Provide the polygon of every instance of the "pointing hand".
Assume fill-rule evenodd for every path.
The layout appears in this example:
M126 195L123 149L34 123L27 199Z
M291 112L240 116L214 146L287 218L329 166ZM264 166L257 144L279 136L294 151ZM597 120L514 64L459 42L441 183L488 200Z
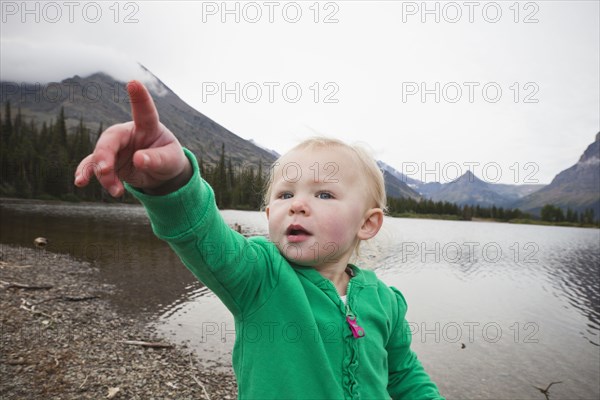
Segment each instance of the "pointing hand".
M133 121L111 126L102 133L93 152L81 161L75 172L75 186L84 187L89 183L92 175L96 176L100 183L114 197L120 196L124 193L123 181L150 194L166 194L176 190L187 182L192 174L192 168L179 142L173 133L160 123L158 113L150 94L144 85L138 81L130 81L127 86L131 104Z

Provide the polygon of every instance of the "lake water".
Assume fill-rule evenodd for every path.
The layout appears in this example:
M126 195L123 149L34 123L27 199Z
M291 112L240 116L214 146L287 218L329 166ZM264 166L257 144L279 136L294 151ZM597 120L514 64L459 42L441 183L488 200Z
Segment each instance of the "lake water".
M413 348L444 395L450 399L544 399L544 395L532 386L546 387L552 381L563 381L549 390L554 399L600 399L600 230L594 229L516 225L509 224L386 218L383 230L373 242L362 248L360 266L375 270L382 281L401 289L409 305L407 317L413 331ZM131 205L77 204L1 199L0 204L0 243L32 247L34 237L43 236L50 240L48 251L70 254L93 263L100 268L102 281L115 287L111 302L122 312L128 314L148 313L153 317L155 326L171 340L188 343L209 366L229 365L234 340L233 319L219 300L190 274L167 245L154 237L143 208ZM247 234L266 234L266 220L260 212L226 211L221 212L228 224L240 223Z

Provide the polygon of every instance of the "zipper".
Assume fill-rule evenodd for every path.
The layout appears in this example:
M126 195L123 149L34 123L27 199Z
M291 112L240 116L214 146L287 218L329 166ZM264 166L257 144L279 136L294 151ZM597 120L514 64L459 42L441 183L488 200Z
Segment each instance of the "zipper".
M356 317L352 312L348 304L346 304L346 320L353 334L354 338L360 338L365 336L365 333L363 328L359 326L356 320Z
M365 332L363 328L358 325L356 317L352 311L349 305L351 281L348 283L347 294L347 299L345 307L346 316L346 320L353 334L354 338L360 338L365 336Z

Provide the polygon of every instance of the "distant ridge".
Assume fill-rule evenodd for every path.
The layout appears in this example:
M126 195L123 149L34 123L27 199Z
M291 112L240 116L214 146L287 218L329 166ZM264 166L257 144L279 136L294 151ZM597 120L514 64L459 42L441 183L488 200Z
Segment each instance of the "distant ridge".
M517 200L543 187L545 185L516 185L488 183L478 178L470 171L468 171L460 177L449 183L431 182L426 183L409 177L383 162L378 162L381 168L401 182L406 183L410 190L418 196L412 198L418 198L431 199L435 201L445 201L462 205L479 205L485 207L489 207L495 205L498 207L506 207L511 205Z
M449 183L442 185L440 189L431 195L431 199L435 201L446 201L462 205L479 205L485 207L490 207L494 206L501 207L505 207L512 203L511 199L498 193L494 188L493 184L488 183L478 178L469 170L459 178Z
M596 217L600 216L600 132L596 134L594 142L590 144L581 156L576 164L556 175L552 182L544 188L525 197L514 204L525 211L530 211L537 214L545 204L550 204L564 208L570 208L575 211L581 212L587 209L593 209Z
M54 120L63 106L68 126L73 131L81 118L95 135L101 123L105 129L111 125L131 120L130 109L124 82L118 81L105 73L99 72L86 77L75 76L58 82L43 85L32 83L1 81L0 86L1 102L10 101L13 110L20 108L25 121L34 118L37 124ZM219 160L222 144L225 144L226 156L237 166L257 165L261 162L267 165L273 162L276 157L270 152L236 135L187 104L159 79L144 67L139 66L154 79L145 83L151 92L160 116L161 122L174 132L182 144L208 163L215 163Z

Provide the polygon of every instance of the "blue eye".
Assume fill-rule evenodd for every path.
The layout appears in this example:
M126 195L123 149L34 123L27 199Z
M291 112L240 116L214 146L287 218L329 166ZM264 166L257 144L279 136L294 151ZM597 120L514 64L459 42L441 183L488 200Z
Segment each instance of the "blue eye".
M292 193L288 192L284 192L279 195L280 200L281 199L288 199L293 197Z
M333 197L331 193L325 192L321 192L317 194L317 197L321 199L333 199Z

